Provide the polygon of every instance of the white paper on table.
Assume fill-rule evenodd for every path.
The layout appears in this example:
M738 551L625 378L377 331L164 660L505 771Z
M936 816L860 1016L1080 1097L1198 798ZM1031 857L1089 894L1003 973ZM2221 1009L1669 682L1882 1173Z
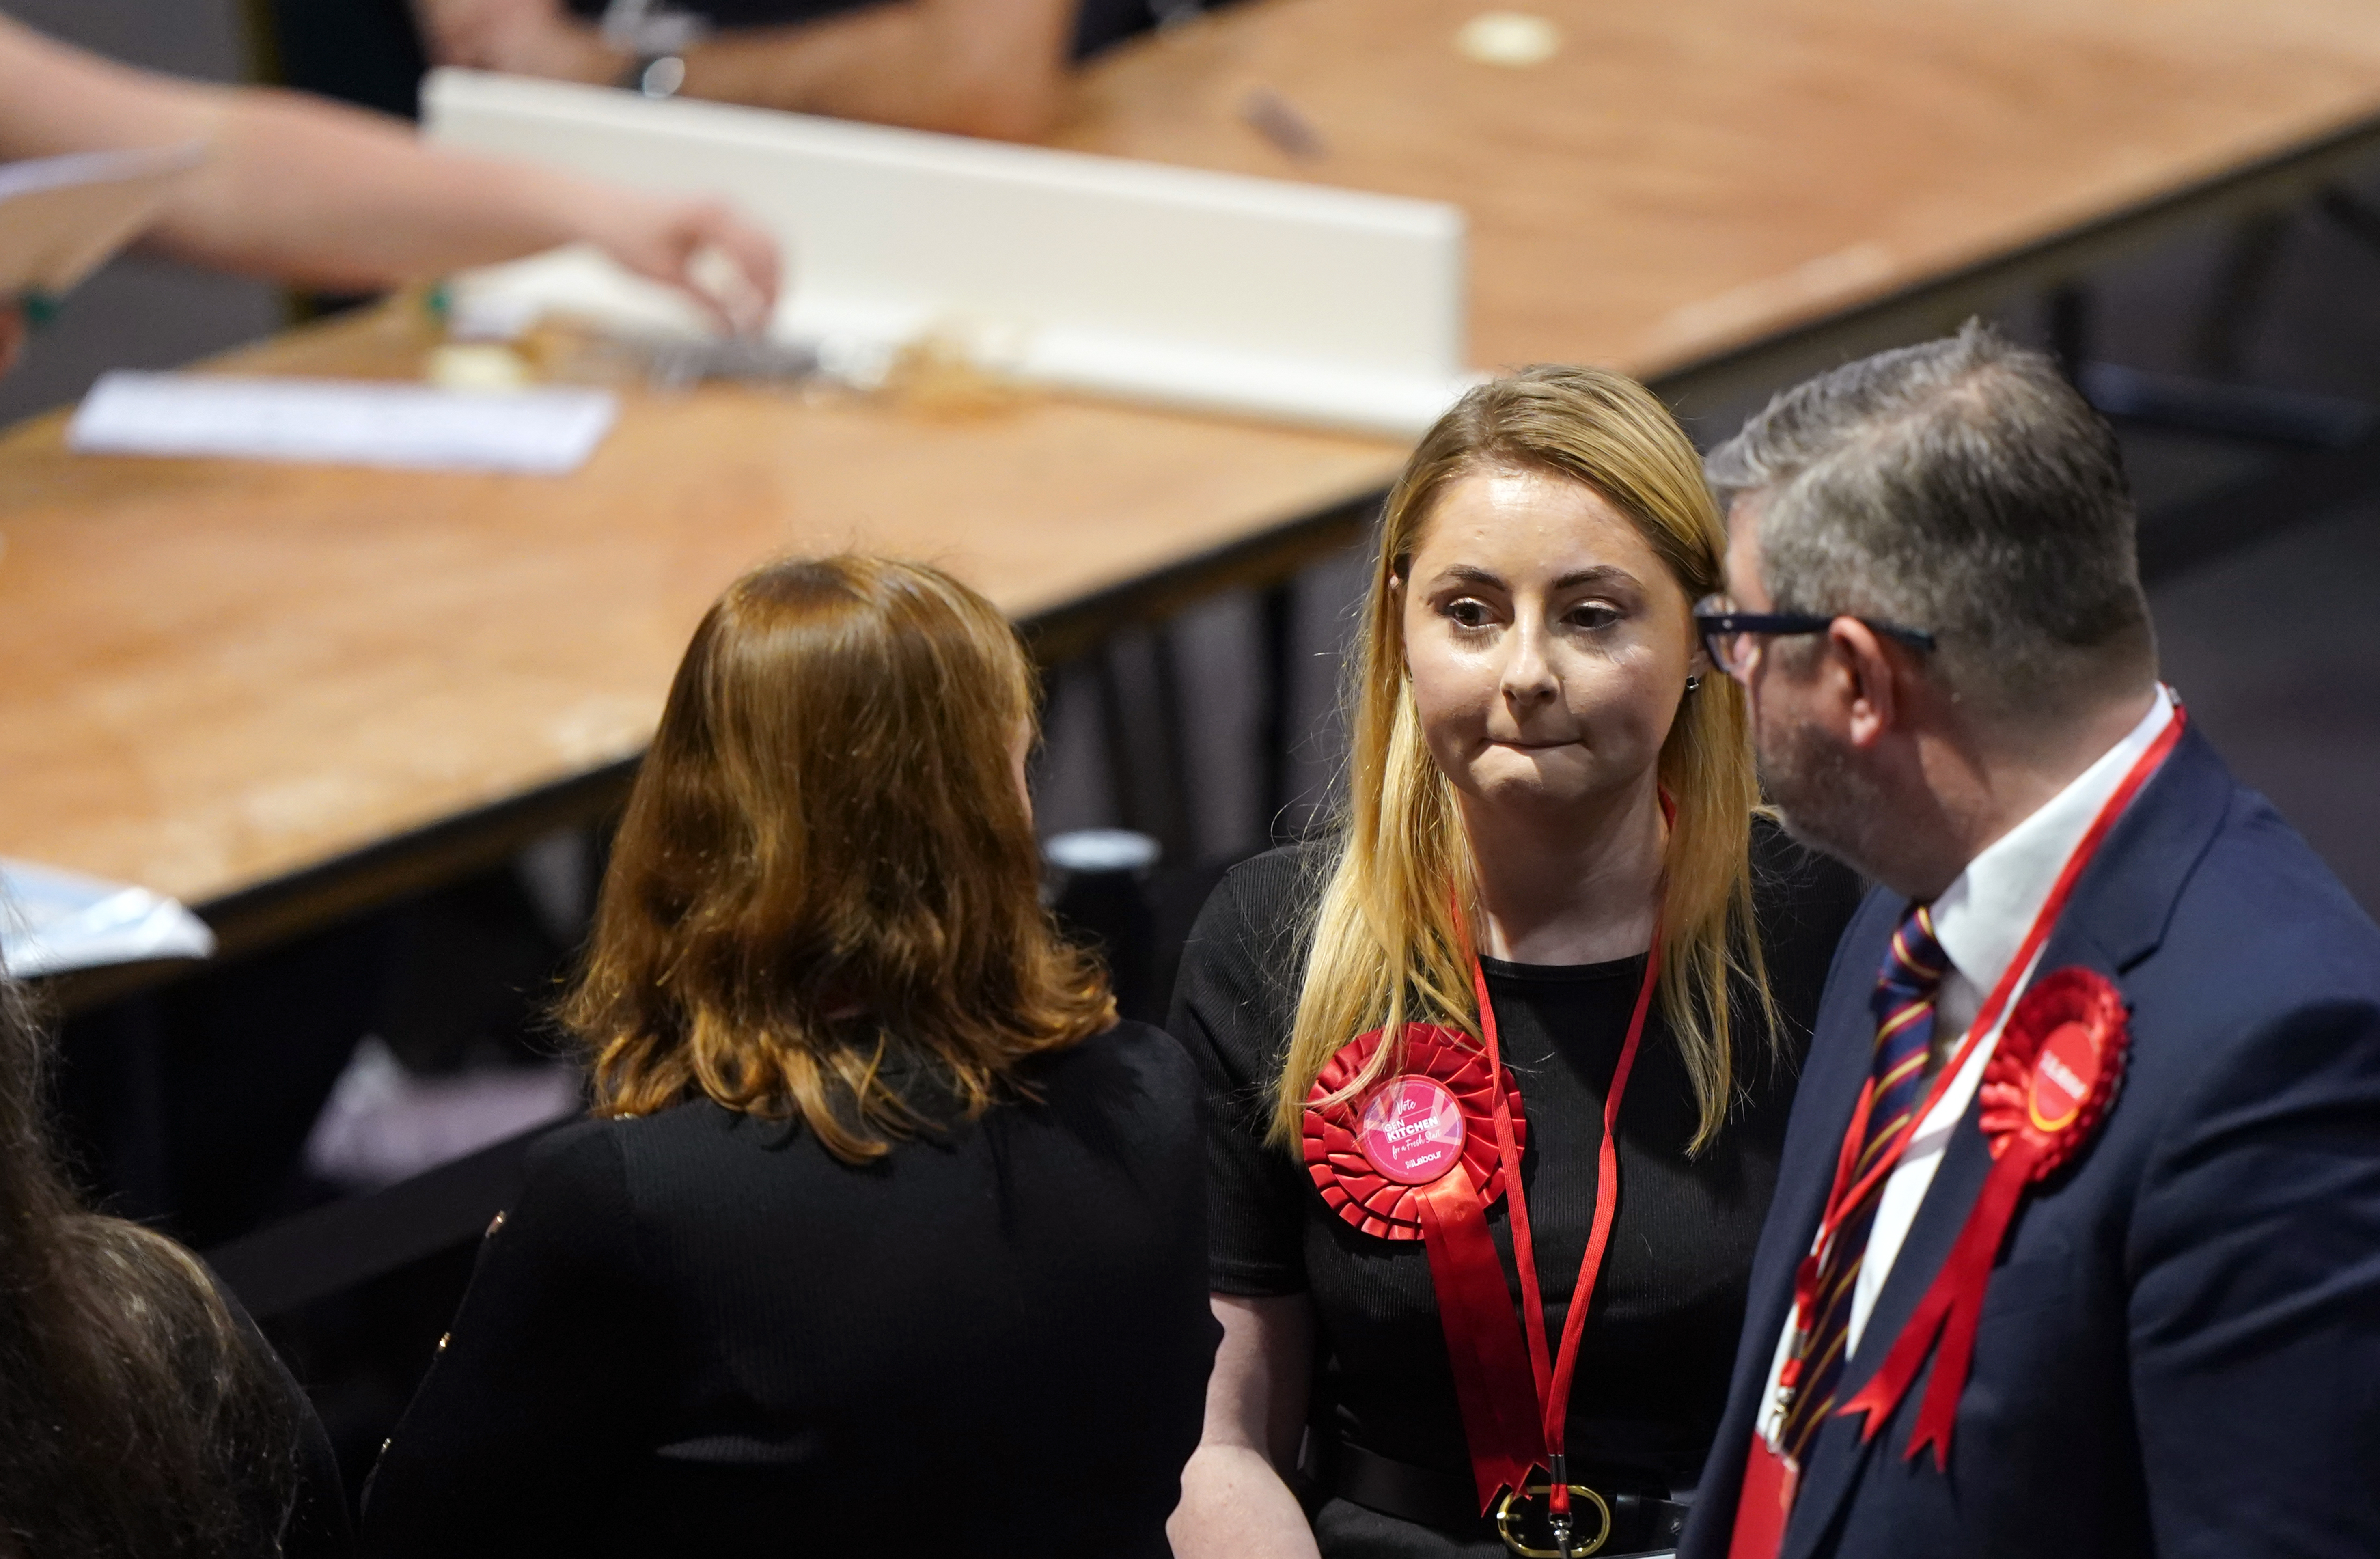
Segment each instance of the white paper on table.
M209 456L402 468L563 475L583 465L617 417L618 399L609 391L581 388L544 388L496 393L455 392L410 384L119 371L105 373L85 398L68 427L69 446L80 452L166 456Z
M149 224L178 181L203 160L203 147L194 145L159 149L87 152L0 164L0 295L13 296L31 291L62 295Z
M204 958L213 955L216 940L209 928L178 902L141 888L21 860L0 859L0 962L7 976L19 979L114 964L168 958Z

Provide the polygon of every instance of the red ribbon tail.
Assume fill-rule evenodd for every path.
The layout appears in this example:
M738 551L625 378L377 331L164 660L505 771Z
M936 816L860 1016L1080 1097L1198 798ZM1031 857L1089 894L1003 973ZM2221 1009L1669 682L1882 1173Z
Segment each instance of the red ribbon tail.
M1968 1376L1981 1309L1982 1289L1960 1292L1945 1319L1933 1370L1921 1403L1914 1431L1903 1456L1914 1460L1930 1443L1938 1470L1946 1471L1959 1401Z
M1862 1430L1862 1441L1872 1440L1894 1411L1930 1350L1943 1318L1939 1280L1923 1297L1878 1370L1859 1392L1836 1410L1838 1417L1858 1412L1866 1415Z
M1838 1413L1864 1412L1863 1441L1874 1438L1895 1410L1932 1351L1937 1358L1905 1459L1912 1459L1931 1444L1939 1468L1947 1469L1958 1404L1969 1373L1984 1292L2009 1224L2031 1175L2035 1153L2014 1143L1994 1163L1954 1247L1875 1376Z
M1427 1251L1483 1515L1504 1488L1521 1489L1536 1456L1539 1430L1535 1402L1520 1397L1534 1378L1513 1304L1475 1187L1466 1168L1462 1166L1416 1195Z

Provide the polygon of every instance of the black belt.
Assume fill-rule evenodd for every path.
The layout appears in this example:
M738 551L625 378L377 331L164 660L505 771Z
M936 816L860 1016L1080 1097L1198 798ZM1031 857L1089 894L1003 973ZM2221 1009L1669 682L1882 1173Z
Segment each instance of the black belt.
M1329 1492L1376 1511L1449 1532L1499 1537L1518 1554L1554 1553L1544 1521L1543 1484L1533 1484L1534 1499L1512 1502L1501 1522L1497 1512L1480 1515L1474 1480L1390 1459L1343 1442L1322 1445L1318 1482ZM1573 1495L1572 1553L1612 1559L1674 1549L1690 1506L1660 1496L1601 1487L1592 1471L1572 1468L1572 1485L1592 1491L1587 1496Z

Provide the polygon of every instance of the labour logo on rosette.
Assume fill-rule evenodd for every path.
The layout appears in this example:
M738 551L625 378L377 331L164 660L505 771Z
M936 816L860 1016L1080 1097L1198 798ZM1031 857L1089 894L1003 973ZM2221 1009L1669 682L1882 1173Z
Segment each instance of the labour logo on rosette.
M1303 1124L1305 1163L1326 1204L1353 1226L1376 1236L1401 1239L1423 1237L1422 1194L1462 1165L1475 1200L1484 1208L1503 1191L1493 1124L1491 1068L1483 1054L1460 1030L1415 1023L1406 1027L1397 1073L1352 1102L1327 1102L1360 1076L1383 1040L1380 1030L1366 1033L1342 1048L1323 1067L1310 1091ZM1504 1090L1517 1144L1526 1142L1520 1094L1507 1075Z
M2043 1179L2070 1160L2093 1133L2111 1104L2119 1082L2128 1034L2127 1016L2120 994L2102 975L2072 967L2044 977L2026 993L1995 1048L1980 1087L1982 1126L1997 1160L2021 1151L2032 1180Z
M1384 1042L1381 1031L1367 1032L1341 1049L1322 1068L1309 1094L1302 1125L1307 1170L1327 1206L1359 1231L1389 1240L1421 1240L1428 1262L1483 1509L1501 1488L1521 1489L1541 1445L1529 1355L1484 1213L1506 1188L1497 1117L1499 1090L1517 1160L1526 1131L1519 1090L1482 1049L1459 1030L1417 1023L1405 1027L1391 1075L1351 1102L1342 1097Z
M1466 1134L1461 1109L1451 1091L1432 1078L1404 1074L1370 1092L1358 1113L1355 1132L1358 1146L1369 1164L1383 1176L1401 1185L1425 1186L1448 1173L1459 1157Z

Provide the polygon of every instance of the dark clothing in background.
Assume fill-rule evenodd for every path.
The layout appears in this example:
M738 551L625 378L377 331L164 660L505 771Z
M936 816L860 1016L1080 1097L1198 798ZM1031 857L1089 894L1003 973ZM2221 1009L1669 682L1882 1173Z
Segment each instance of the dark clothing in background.
M1661 1496L1694 1481L1724 1405L1754 1248L1769 1201L1795 1078L1836 941L1860 900L1857 879L1757 822L1754 832L1755 896L1772 989L1789 1027L1773 1061L1755 1017L1737 1005L1740 1098L1722 1137L1697 1158L1685 1153L1699 1119L1687 1074L1656 1004L1621 1113L1621 1193L1608 1257L1581 1347L1570 1416L1569 1454L1580 1480ZM1185 954L1171 1025L1198 1063L1208 1093L1211 1285L1220 1293L1255 1296L1310 1293L1318 1323L1314 1431L1392 1459L1468 1480L1470 1465L1427 1257L1420 1243L1365 1236L1325 1207L1298 1159L1263 1143L1270 1088L1284 1057L1302 968L1314 858L1296 849L1271 852L1235 870L1208 903ZM1550 1339L1559 1339L1592 1220L1604 1100L1645 967L1644 957L1558 968L1483 961L1507 1059L1519 1082L1529 1129L1523 1163ZM1317 1517L1326 1554L1343 1529L1344 1552L1460 1553L1451 1538L1334 1500ZM1517 1306L1506 1202L1500 1198L1487 1214Z
M407 118L417 117L419 87L429 62L407 0L261 0L254 7L264 76L274 82Z
M794 25L864 9L882 0L685 0L667 8L699 15L720 30ZM1079 0L1073 55L1078 61L1155 25L1157 18L1149 0ZM606 0L569 0L569 9L589 20L601 19Z
M246 1342L268 1372L296 1434L296 1476L293 1503L278 1553L281 1559L346 1559L356 1551L344 1485L334 1449L310 1400L234 1294L216 1277L212 1285Z
M451 1335L367 1489L363 1546L378 1555L912 1553L942 1546L968 1553L1161 1559L1181 1470L1198 1437L1217 1327L1208 1309L1196 1075L1177 1046L1156 1029L1130 1022L1025 1068L1038 1100L1002 1104L968 1124L913 1074L904 1094L948 1123L861 1168L837 1162L800 1125L759 1121L698 1100L645 1118L587 1121L538 1144L518 1204L489 1239Z
M419 84L428 67L426 54L407 0L261 0L259 20L266 74L276 82L405 117L417 116ZM721 28L795 24L860 8L876 0L710 0L706 4L674 6L700 14ZM1157 18L1149 0L1080 0L1073 53L1077 62L1154 26ZM570 9L587 19L599 19L604 8L603 0L573 0Z

